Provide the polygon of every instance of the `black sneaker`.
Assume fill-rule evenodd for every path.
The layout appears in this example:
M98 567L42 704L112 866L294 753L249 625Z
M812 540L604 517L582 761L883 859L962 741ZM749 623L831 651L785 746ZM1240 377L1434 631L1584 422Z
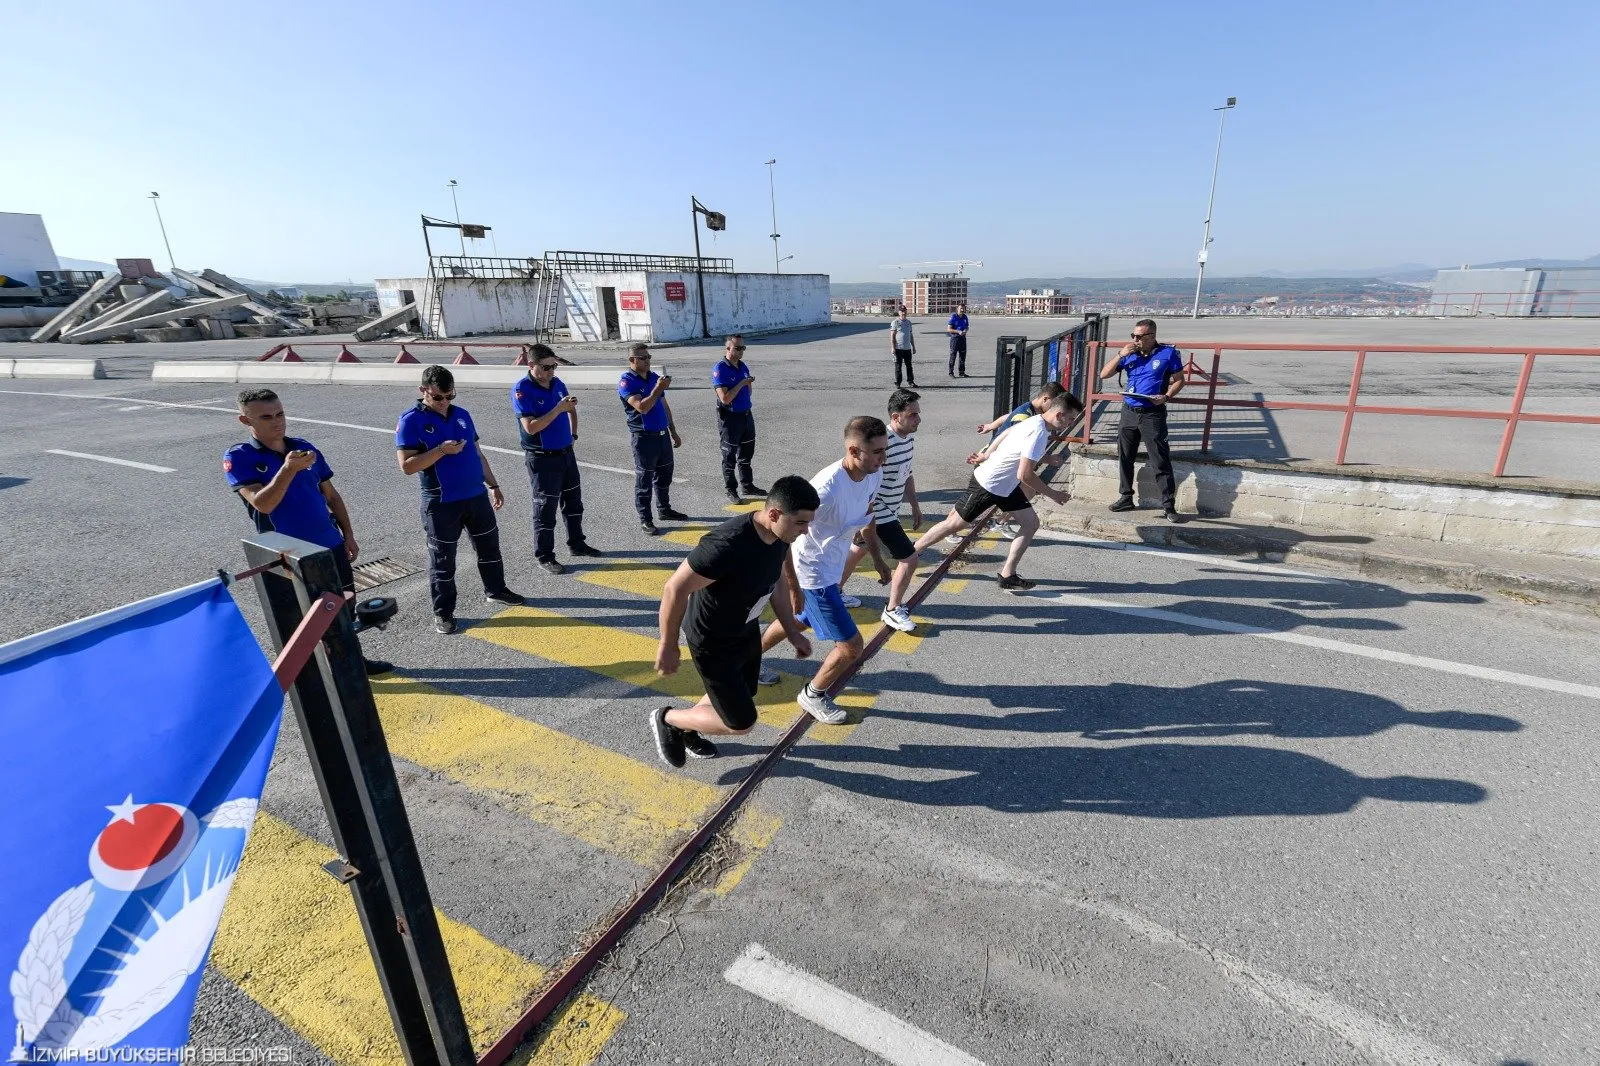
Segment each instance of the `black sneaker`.
M574 556L591 557L600 557L604 555L603 551L585 542L573 545L569 545L569 550Z
M719 753L716 745L695 731L685 730L681 732L684 750L689 757L702 760L716 758Z
M730 488L726 490L726 495L729 501L734 504L741 504L744 502L739 492L735 489Z
M969 378L970 376L964 370L958 374L958 377L963 378Z
M744 486L741 491L745 497L752 497L756 499L764 501L768 494L768 489L759 487L752 484Z
M1135 503L1132 497L1123 496L1107 508L1113 512L1124 512L1136 509Z
M641 522L640 529L649 536L659 536L661 532L651 521L646 520Z
M1000 576L998 583L998 588L1010 592L1025 592L1036 588L1036 583L1023 578L1019 575L1015 574L1008 576Z
M672 707L664 705L649 712L648 720L660 758L674 768L684 767L686 752L684 732L666 722L665 715Z
M1169 507L1163 510L1163 519L1168 522L1175 523L1181 521L1181 516L1174 508Z
M383 660L364 658L364 665L367 676L376 676L394 671L393 664Z
M434 628L436 632L442 635L449 635L455 633L457 629L457 623L453 617L442 615L435 615L434 620Z
M691 519L687 514L677 510L663 507L658 509L658 514L661 519L673 521L687 521Z
M495 592L485 594L486 602L503 604L513 606L520 606L525 605L526 601L525 597L505 588Z
M565 567L558 561L553 558L538 560L538 565L547 572L557 576L565 573Z

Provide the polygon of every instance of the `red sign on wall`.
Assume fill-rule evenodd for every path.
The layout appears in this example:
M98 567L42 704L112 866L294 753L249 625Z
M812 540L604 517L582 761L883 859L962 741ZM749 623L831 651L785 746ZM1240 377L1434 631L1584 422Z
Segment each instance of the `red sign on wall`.
M665 296L668 301L677 302L686 302L686 287L685 283L676 281L669 281L665 283Z
M646 310L645 295L642 291L622 291L618 293L620 310L642 311Z

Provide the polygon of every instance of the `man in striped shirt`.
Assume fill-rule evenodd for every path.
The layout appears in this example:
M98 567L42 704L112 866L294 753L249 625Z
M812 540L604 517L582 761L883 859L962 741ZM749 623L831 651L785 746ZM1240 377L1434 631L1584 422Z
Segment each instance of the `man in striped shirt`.
M888 402L888 449L881 470L882 480L872 503L873 524L862 529L861 542L851 548L841 580L841 587L865 556L870 553L881 584L888 584L891 576L891 566L884 559L882 549L886 548L897 563L914 555L914 547L897 517L903 500L911 505L913 530L919 529L923 520L913 478L914 436L920 424L920 394L900 387L892 393ZM898 606L894 611L884 610L882 622L900 631L909 631L915 627L906 609Z

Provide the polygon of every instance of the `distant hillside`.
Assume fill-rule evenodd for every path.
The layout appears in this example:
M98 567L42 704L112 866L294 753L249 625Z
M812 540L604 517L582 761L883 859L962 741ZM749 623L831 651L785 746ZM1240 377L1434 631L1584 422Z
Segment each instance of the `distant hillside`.
M1053 288L1077 297L1136 294L1168 296L1194 292L1194 278L1058 278L1021 278L1002 281L969 283L969 298L976 302L997 302L1004 296L1026 288ZM1206 290L1212 293L1254 298L1271 295L1312 295L1333 298L1350 297L1373 291L1392 291L1398 287L1396 282L1376 277L1344 278L1291 278L1268 276L1206 278ZM895 282L869 282L865 283L835 283L830 286L832 297L840 299L871 299L900 296L900 286Z

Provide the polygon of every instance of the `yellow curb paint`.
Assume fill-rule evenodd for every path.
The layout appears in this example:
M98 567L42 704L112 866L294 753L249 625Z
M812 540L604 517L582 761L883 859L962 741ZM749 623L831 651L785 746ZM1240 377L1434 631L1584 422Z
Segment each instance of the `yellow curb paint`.
M764 504L764 501L748 500L739 504L733 504L731 503L724 505L724 510L731 513L748 513L761 510Z
M649 867L661 866L724 796L723 790L654 767L470 699L405 679L374 679L373 690L391 752L497 800L504 807L604 851ZM774 830L778 820L766 815ZM644 714L635 723L643 730ZM756 846L753 838L739 843Z
M705 523L691 523L675 527L662 534L661 539L674 543L684 545L692 548L698 544L700 540L714 525Z
M211 952L211 965L250 997L338 1063L354 1066L401 1066L403 1059L349 890L319 868L336 857L334 852L265 812L256 819ZM517 1020L546 971L474 930L440 914L439 923L475 1048L486 1049ZM522 1053L523 1061L544 1066L588 1066L627 1017L621 1010L586 994L575 998L554 1020L532 1053Z
M666 582L675 570L632 560L619 560L576 573L576 579L590 584L652 599L659 601Z

